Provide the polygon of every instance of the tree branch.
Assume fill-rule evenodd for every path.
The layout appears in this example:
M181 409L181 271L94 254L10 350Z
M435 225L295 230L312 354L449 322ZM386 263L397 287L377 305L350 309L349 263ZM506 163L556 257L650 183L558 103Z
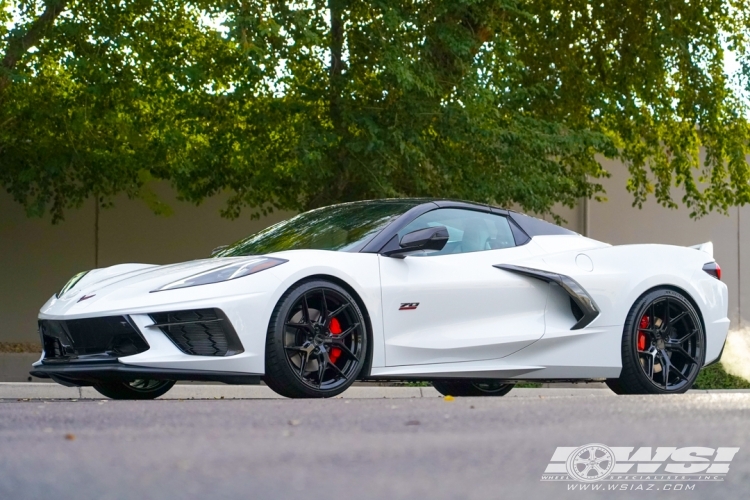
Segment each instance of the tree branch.
M14 34L10 38L6 52L0 64L2 71L0 71L0 95L11 84L10 73L13 70L20 59L30 48L36 45L47 32L57 18L68 4L69 0L45 0L45 9L41 16L34 20L27 31L24 33L19 30Z

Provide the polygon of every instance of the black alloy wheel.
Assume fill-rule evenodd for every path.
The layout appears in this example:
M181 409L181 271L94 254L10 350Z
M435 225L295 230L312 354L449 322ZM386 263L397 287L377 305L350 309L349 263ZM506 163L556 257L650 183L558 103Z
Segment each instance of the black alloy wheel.
M502 396L508 393L515 385L494 380L441 380L432 382L433 387L444 396L469 397Z
M283 396L297 398L332 397L344 391L356 380L366 361L367 345L367 331L364 317L356 301L346 290L334 283L321 280L316 280L303 283L287 291L276 306L269 325L266 352L266 373L263 379L271 389Z
M636 302L626 319L622 347L623 368L619 379L608 380L607 384L618 394L651 394L684 393L692 387L705 360L705 334L701 320L691 302L680 293L670 289L657 289L648 293Z
M158 398L170 390L175 385L175 381L167 380L138 379L133 381L113 381L101 382L93 386L95 390L103 395L112 399L125 400L145 400Z

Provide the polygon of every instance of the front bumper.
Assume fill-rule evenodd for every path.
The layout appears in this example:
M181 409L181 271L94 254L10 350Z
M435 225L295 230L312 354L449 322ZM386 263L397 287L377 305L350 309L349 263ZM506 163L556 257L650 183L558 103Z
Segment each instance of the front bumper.
M111 381L131 381L141 379L164 380L182 380L220 382L228 384L239 384L256 385L260 383L261 375L236 372L193 370L126 365L110 357L102 357L102 359L82 359L63 362L51 362L43 363L34 367L30 374L39 378L49 378L63 385L70 386L89 386L97 383Z

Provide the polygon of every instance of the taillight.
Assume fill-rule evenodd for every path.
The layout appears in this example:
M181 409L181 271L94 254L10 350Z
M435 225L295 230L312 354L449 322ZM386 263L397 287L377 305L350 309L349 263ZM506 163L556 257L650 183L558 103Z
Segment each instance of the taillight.
M712 262L704 265L702 269L707 273L719 280L721 280L721 269L717 262Z

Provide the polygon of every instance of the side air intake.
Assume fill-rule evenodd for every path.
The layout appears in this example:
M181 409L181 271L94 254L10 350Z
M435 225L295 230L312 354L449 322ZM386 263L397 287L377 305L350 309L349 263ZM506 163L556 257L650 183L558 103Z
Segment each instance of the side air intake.
M591 323L601 313L593 299L579 283L572 278L568 276L548 271L507 264L499 264L492 266L499 269L523 275L550 283L554 283L558 285L569 295L571 302L571 310L578 321L571 327L571 331L583 328Z
M231 356L245 351L231 323L225 314L219 309L197 309L195 310L174 311L159 313L149 314L154 323L150 328L159 328L183 353L200 356Z

